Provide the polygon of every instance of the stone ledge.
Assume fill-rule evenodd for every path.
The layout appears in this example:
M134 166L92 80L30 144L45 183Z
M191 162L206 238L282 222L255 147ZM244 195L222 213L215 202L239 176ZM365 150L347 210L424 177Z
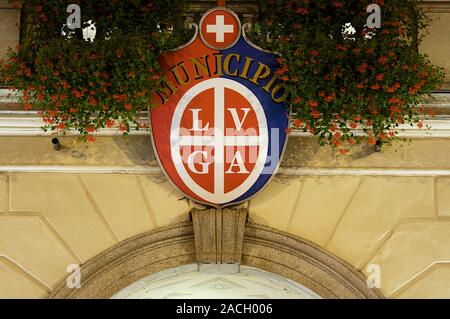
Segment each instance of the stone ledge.
M113 136L98 136L95 143L78 142L76 136L59 137L62 147L60 151L53 150L50 136L28 137L0 136L0 173L14 172L19 173L45 172L68 173L97 173L162 174L153 151L150 136L146 135L138 135L129 137ZM380 153L375 153L372 146L361 145L355 146L351 154L347 156L339 155L328 147L320 147L314 137L291 136L288 141L287 149L281 164L281 170L290 174L302 175L301 170L361 170L399 170L392 175L405 175L409 170L412 175L442 175L446 172L450 174L450 165L448 154L450 154L450 144L448 138L416 138L409 142L398 142L391 146L384 147ZM381 175L389 175L388 172Z

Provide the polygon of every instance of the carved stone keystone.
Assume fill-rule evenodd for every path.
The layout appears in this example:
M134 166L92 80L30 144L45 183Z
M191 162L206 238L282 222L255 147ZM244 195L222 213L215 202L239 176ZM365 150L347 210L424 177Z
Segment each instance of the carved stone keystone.
M191 211L193 222L195 242L197 257L197 262L201 264L239 264L241 260L243 242L245 225L248 212L247 207L238 207L240 208L210 209L205 209L193 208Z

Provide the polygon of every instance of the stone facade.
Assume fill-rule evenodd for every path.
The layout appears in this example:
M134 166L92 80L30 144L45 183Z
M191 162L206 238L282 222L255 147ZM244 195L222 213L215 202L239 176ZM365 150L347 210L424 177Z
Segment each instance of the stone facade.
M450 297L448 281L450 229L448 217L450 213L450 164L447 159L450 152L448 138L416 138L409 144L387 148L380 153L364 147L348 158L333 155L327 148L318 148L312 138L292 136L280 172L267 188L250 202L248 208L248 220L310 241L331 255L336 256L363 272L372 264L379 265L381 270L381 290L387 297ZM63 148L60 152L53 151L48 137L0 137L0 147L5 151L0 160L0 242L0 297L46 297L66 274L67 264L82 264L109 248L135 235L190 220L191 203L175 190L165 178L154 161L148 136L132 136L127 139L120 137L99 137L95 144L76 143L75 137L61 138ZM244 252L242 261L250 263ZM195 261L195 253L189 261Z
M230 229L217 222L228 219L214 211L216 222L207 228L192 203L170 185L157 165L148 135L133 135L127 138L109 136L98 138L95 144L78 143L73 135L60 138L63 148L57 152L52 149L49 136L36 136L39 124L19 113L0 117L0 275L0 298L57 296L65 297L60 284L67 274L66 269L68 264L82 264L91 280L104 285L100 294L97 285L86 291L86 296L108 297L131 282L163 269L196 262L222 263L233 262L263 268L300 282L323 297L369 297L367 293L355 294L353 290L363 291L364 274L373 265L379 266L381 273L381 295L395 298L450 298L450 178L448 112L450 100L445 96L432 105L444 116L434 122L439 127L432 136L418 135L409 143L383 148L382 152L376 154L371 147L360 146L348 157L337 156L326 148L320 148L312 138L298 134L290 139L280 172L267 188L250 201L245 209L245 218L230 218L238 236L228 237ZM448 83L450 79L449 48L449 1L434 1L424 4L430 15L436 18L420 50L430 55L432 61L446 68ZM19 12L0 0L0 60L7 46L14 47L19 38ZM306 249L313 251L315 260L335 260L334 267L350 278L348 284L336 289L336 295L320 286L334 279L315 268L304 268ZM106 282L117 273L98 273L96 266L121 258L121 274L135 273L112 285ZM260 262L264 253L266 260L279 258L315 275L309 278L306 272L291 272L281 264ZM196 1L189 14L194 15L204 11L205 1ZM246 7L239 5L241 15L251 18L254 2ZM264 250L256 243L264 240L274 247ZM280 238L284 241L291 255L282 253ZM169 240L163 248L154 243L162 240ZM167 260L152 259L156 252ZM232 244L223 251L222 241ZM37 127L29 127L22 124L28 121ZM203 234L203 243L197 234Z

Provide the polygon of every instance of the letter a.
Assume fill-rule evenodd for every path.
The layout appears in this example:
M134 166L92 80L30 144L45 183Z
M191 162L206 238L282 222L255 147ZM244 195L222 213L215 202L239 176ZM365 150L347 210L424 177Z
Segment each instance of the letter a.
M68 264L66 271L72 273L67 277L66 282L66 284L67 288L72 289L77 289L81 288L81 271L79 265L75 264Z
M67 20L66 24L69 29L74 30L77 28L81 28L81 10L79 5L75 4L70 4L67 8L67 13L71 13Z
M370 28L381 28L381 9L379 5L375 4L372 4L367 7L367 13L372 13L367 19L366 25Z
M229 168L226 172L226 174L233 174L235 173L233 170L234 167L239 167L239 171L236 173L240 174L244 174L249 173L246 168L241 154L239 151L236 151L235 155L231 164Z

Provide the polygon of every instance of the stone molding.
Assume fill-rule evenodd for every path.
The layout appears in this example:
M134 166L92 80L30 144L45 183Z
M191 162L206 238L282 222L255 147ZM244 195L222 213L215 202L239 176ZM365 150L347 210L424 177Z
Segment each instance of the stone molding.
M349 298L374 299L383 298L382 293L376 289L368 288L365 276L351 265L327 252L318 246L311 242L281 231L262 225L248 223L245 230L242 260L242 264L261 269L277 274L297 282L310 289L322 297L331 299L340 298Z
M144 233L121 242L81 265L81 289L70 289L66 287L66 278L62 280L48 298L108 298L137 280L151 274L164 270L196 262L196 249L194 239L194 225L190 222L186 222ZM333 256L312 243L288 234L262 225L247 223L245 229L242 253L242 264L272 272L297 282L312 290L323 298L383 298L379 291L367 288L366 281L363 275L354 268L338 258Z
M197 257L197 262L207 264L239 264L241 260L242 248L245 224L248 212L246 208L226 209L211 209L203 210L194 208L191 213L192 215L195 238Z
M61 281L48 298L68 299L77 298L109 298L117 292L141 278L153 273L183 265L196 262L194 238L192 223L182 223L140 234L118 243L80 266L81 270L81 289L71 289L66 287L66 277Z

